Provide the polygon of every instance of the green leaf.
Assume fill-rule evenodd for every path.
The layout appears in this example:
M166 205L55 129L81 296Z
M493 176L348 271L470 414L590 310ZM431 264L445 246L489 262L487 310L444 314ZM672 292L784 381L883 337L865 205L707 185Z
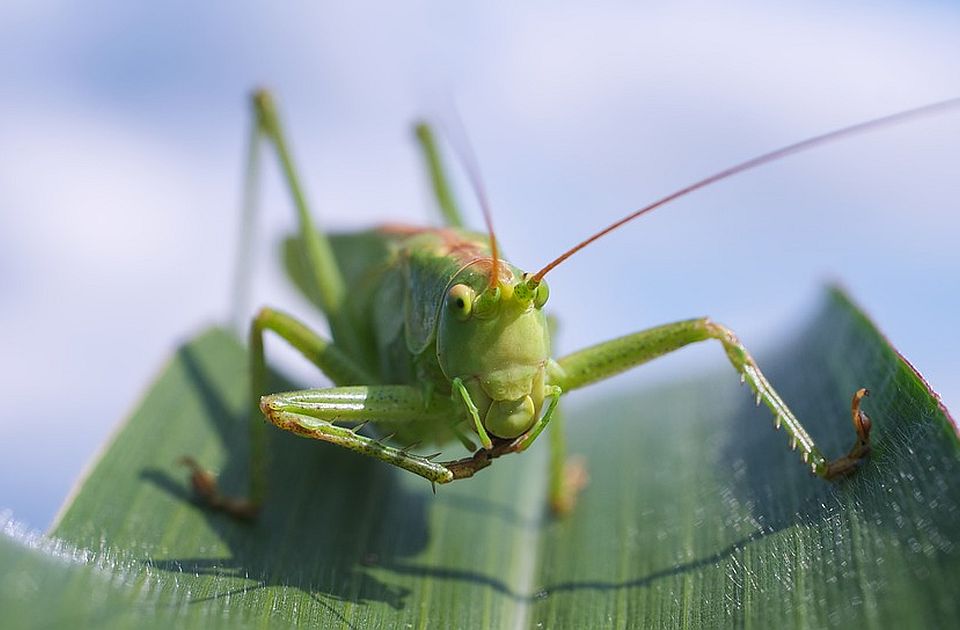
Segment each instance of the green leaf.
M176 608L171 606L159 608L154 605L155 599L148 589L140 591L133 587L134 583L143 583L143 564L133 559L121 560L118 556L105 552L95 553L77 549L58 540L43 538L20 527L5 515L0 515L0 607L4 628L72 628L85 627L108 628L112 627L169 628L180 620Z
M437 495L420 479L336 448L273 431L270 498L260 522L247 526L194 505L176 460L186 453L221 471L227 490L242 490L246 473L245 352L224 332L212 330L181 349L86 479L53 532L59 541L26 547L18 538L0 539L0 608L15 619L53 619L100 626L174 625L200 627L288 626L293 623L356 627L560 627L873 626L944 627L960 617L960 463L956 430L924 383L840 292L831 292L812 322L760 364L827 453L838 454L850 447L849 399L859 386L872 388L865 406L874 421L874 454L854 477L832 485L812 477L730 369L712 377L612 399L588 394L571 396L567 408L570 449L587 457L591 480L573 516L558 522L545 515L545 443L520 456L505 457L473 479L438 488ZM66 563L49 554L50 548L91 550Z

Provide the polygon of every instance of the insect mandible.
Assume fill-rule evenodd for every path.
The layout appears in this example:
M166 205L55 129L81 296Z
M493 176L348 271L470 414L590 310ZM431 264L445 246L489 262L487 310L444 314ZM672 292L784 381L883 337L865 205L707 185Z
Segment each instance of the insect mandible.
M694 183L632 213L579 243L534 273L525 273L499 256L489 208L474 169L467 168L484 213L486 233L466 231L450 191L431 130L423 123L415 128L446 225L435 229L392 224L357 233L328 236L316 230L270 93L260 90L252 98L254 116L249 171L255 179L258 147L264 139L275 149L299 218L298 236L287 243L288 253L301 259L304 289L313 294L329 321L332 339L324 339L289 314L270 308L261 309L250 326L250 375L251 469L248 497L228 497L219 491L215 477L188 456L182 461L191 468L192 487L206 504L241 518L255 517L267 493L266 420L285 431L338 445L404 469L439 485L472 476L501 456L526 451L545 429L551 432L549 501L556 514L570 511L585 477L580 464L566 460L562 420L556 409L563 394L607 378L695 342L718 340L735 370L773 414L775 427L787 431L790 443L813 474L830 481L853 472L869 454L871 422L860 406L867 389L856 390L850 403L855 442L847 454L828 461L731 330L705 317L675 322L606 341L556 359L551 357L550 327L543 309L550 295L543 277L578 251L626 223L677 198L741 172L847 136L960 106L960 99L952 99L832 131L748 160ZM333 387L267 394L263 336L270 330L309 359L334 383ZM450 462L415 453L413 448L429 441L439 445L458 440L473 454ZM360 430L371 422L381 437L370 437Z

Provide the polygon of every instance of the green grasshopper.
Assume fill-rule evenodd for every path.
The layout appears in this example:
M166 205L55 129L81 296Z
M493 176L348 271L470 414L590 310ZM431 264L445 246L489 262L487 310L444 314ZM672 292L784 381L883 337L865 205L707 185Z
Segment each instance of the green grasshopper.
M251 473L248 497L224 497L213 476L187 456L193 488L206 504L242 518L255 516L266 496L266 422L298 435L336 444L420 475L436 485L470 477L503 455L526 451L547 427L550 431L550 503L555 513L569 512L586 477L574 459L567 463L561 415L557 411L561 395L617 374L692 343L717 339L740 378L773 413L775 426L784 429L810 471L823 479L835 479L853 472L870 452L871 421L860 407L866 388L854 393L850 410L856 438L849 453L829 462L760 370L753 358L730 329L705 317L679 321L610 340L556 359L551 358L550 327L543 310L550 294L544 277L573 254L622 225L672 200L730 176L838 138L958 106L958 98L826 133L744 162L691 185L634 212L576 245L535 273L526 273L500 257L489 210L475 170L467 168L484 212L486 234L465 230L446 178L431 130L423 124L416 129L435 195L448 225L440 228L389 226L353 234L328 236L316 230L271 96L260 90L252 98L254 121L250 146L248 192L256 178L258 147L264 139L273 145L299 217L298 235L288 246L303 259L305 289L314 293L331 326L332 340L322 338L292 316L271 308L261 308L250 327L251 417ZM263 339L267 330L279 336L310 360L335 384L331 387L265 395L267 375ZM412 452L413 446L429 440L441 445L458 439L472 454L459 460L436 461L440 453L424 456ZM385 437L376 439L359 432L368 423L374 423Z

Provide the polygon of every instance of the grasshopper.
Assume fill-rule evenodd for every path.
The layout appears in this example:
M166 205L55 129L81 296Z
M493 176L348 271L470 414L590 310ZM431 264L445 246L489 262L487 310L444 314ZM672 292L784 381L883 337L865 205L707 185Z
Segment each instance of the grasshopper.
M240 518L255 517L267 494L266 421L306 438L330 442L411 472L437 485L471 477L503 455L524 452L549 427L551 446L549 500L554 513L570 512L586 475L576 460L567 461L559 403L562 395L609 377L696 342L717 340L740 378L773 413L775 427L786 431L791 446L814 475L831 481L853 472L870 453L871 421L860 405L868 390L856 390L850 403L855 442L847 454L829 461L760 370L750 354L730 329L705 317L679 321L613 339L556 359L552 358L550 327L543 309L550 295L545 276L578 251L628 222L675 199L733 175L843 137L959 106L958 98L880 118L804 140L728 168L642 208L579 243L536 272L528 274L500 257L488 206L475 169L467 169L484 213L486 233L466 231L451 192L432 132L425 124L417 125L416 133L446 225L438 228L389 225L357 233L329 236L316 229L271 95L262 89L252 95L253 120L248 167L248 192L257 174L258 148L265 140L274 147L299 219L298 235L288 243L288 251L302 260L302 288L315 295L330 324L332 339L324 339L289 314L270 308L260 309L249 329L251 470L248 497L228 497L219 491L215 477L187 456L193 488L206 504ZM333 383L334 387L266 394L265 332L276 334L313 362ZM436 461L440 454L418 455L412 449L427 440L440 445L459 440L472 454L459 460ZM378 428L379 439L360 432L370 422Z

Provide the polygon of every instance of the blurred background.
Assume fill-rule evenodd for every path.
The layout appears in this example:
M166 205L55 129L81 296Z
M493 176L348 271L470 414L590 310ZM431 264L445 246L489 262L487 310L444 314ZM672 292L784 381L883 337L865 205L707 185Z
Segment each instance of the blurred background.
M275 91L314 210L325 228L352 229L384 221L426 223L437 217L409 128L420 115L451 121L455 102L482 166L500 241L515 264L534 270L585 236L637 207L721 168L806 136L960 94L960 9L948 2L796 3L681 3L643 8L630 3L531 3L520 9L512 3L285 3L265 8L243 3L7 2L0 9L0 506L34 527L46 527L83 469L138 400L178 344L210 324L226 322L238 236L242 159L249 121L246 97L255 85ZM956 311L960 303L960 176L960 111L841 142L765 167L690 196L611 235L551 274L552 308L562 321L559 353L667 321L707 314L731 326L761 357L817 304L824 282L840 281L953 408L960 404ZM305 302L288 289L276 263L276 243L294 221L272 160L268 159L250 308L270 302L316 322ZM644 388L692 371L729 369L718 346L686 349L598 388ZM267 351L307 382L323 382L275 343ZM477 227L481 216L458 170L459 198Z

